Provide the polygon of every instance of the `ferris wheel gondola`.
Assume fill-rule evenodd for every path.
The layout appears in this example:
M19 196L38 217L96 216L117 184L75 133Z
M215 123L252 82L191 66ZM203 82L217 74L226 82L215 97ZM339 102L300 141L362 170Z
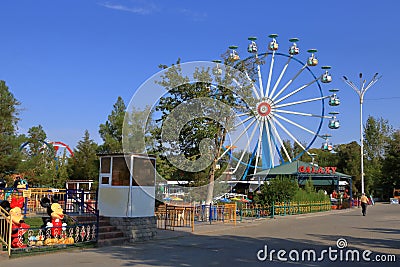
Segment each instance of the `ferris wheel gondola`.
M321 136L321 137L326 140L322 143L321 149L325 151L329 151L329 152L333 150L333 146L331 142L330 143L329 138L332 136L328 134L326 134Z

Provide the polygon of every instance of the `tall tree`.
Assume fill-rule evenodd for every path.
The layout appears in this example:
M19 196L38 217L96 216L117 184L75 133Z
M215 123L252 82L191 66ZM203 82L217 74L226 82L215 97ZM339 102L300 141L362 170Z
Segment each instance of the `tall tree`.
M126 106L121 96L119 96L116 102L113 106L113 109L111 113L108 117L108 119L105 123L100 125L99 133L104 142L99 148L100 152L104 153L123 152L122 145L122 131L124 120L125 113L126 109Z
M384 192L384 196L392 197L393 188L400 189L400 130L396 130L392 135L387 144L385 148L385 158L383 161L383 168L385 171L381 178L380 184Z
M337 167L337 171L350 175L354 178L353 181L353 193L361 192L361 185L360 162L360 145L355 141L352 142L347 144L342 144L338 145L335 149L337 153L338 160ZM366 179L365 187L367 188L368 183Z
M46 142L47 135L42 126L39 125L31 127L28 131L27 144L22 151L23 154L21 163L19 166L19 170L26 173L29 183L34 185L47 186L56 186L57 182L57 163L55 159L55 152L53 147Z
M151 111L151 107L147 106L142 110L132 106L125 114L125 117L123 131L123 147L125 151L130 152L137 153L154 152L154 140L151 135L155 127L154 120L152 119L153 115Z
M20 155L18 150L19 146L18 140L16 136L17 123L19 119L18 117L19 113L17 108L20 104L14 96L9 90L8 86L6 84L4 80L0 80L0 173L2 174L13 171L17 168L17 166L20 161Z
M376 119L370 115L367 120L366 124L364 128L364 144L365 166L364 170L366 179L370 181L369 185L374 185L374 188L381 188L380 182L382 175L385 175L382 169L382 165L385 155L385 148L390 140L390 136L393 132L392 126L390 125L388 121L382 118Z
M385 151L385 148L390 138L390 136L393 132L393 127L389 124L388 120L384 120L383 118L376 119L370 115L366 122L364 129L364 146L366 158L369 160L376 159L383 159Z
M70 158L69 159L68 171L71 179L78 179L97 180L99 172L99 161L96 153L98 146L90 137L88 130L86 129L82 140L79 141L74 151L74 157Z
M221 170L217 168L227 133L233 125L233 117L227 110L222 107L221 102L235 109L243 107L244 99L239 97L232 92L233 76L228 73L224 77L213 70L202 68L196 69L190 78L183 74L179 59L177 63L166 70L159 84L169 91L160 99L155 111L161 112L158 128L153 134L158 142L157 147L161 158L170 160L175 157L179 158L175 163L176 168L170 168L181 174L187 180L194 181L196 185L207 184L206 203L211 203L213 196L215 178ZM245 85L241 88L242 96L250 95L250 87ZM196 171L192 167L198 163L203 166ZM211 86L213 80L218 81L218 85ZM171 133L170 135L166 134L161 138L162 131ZM194 80L202 82L189 82ZM210 142L202 142L206 139ZM201 164L208 162L205 166Z

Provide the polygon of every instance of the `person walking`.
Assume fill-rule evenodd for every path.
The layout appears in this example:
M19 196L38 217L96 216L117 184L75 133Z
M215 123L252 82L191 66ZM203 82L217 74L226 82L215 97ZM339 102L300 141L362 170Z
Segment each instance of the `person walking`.
M365 195L365 193L363 193L360 199L362 210L362 211L363 216L366 216L366 211L368 203L368 199Z

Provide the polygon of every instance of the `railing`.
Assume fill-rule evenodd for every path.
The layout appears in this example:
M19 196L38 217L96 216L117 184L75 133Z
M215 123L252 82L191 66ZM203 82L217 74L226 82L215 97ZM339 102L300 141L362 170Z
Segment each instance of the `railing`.
M232 222L236 223L237 206L236 203L232 203L234 204L214 205L200 205L195 207L195 221L200 222L209 222L210 224L213 222L221 222L225 223L228 222Z
M159 206L156 210L155 215L157 219L157 228L162 229L174 230L176 226L177 227L190 227L194 232L195 222L201 222L210 223L214 222L233 223L236 225L237 217L237 208L236 203L232 204L218 205L182 206L168 205L168 204Z
M282 216L300 214L318 212L331 210L331 204L329 200L325 201L307 202L282 202L274 203L271 205L250 205L247 207L240 209L240 217L255 217L257 218L262 217L267 217Z
M12 231L11 216L10 218L8 212L1 207L0 208L0 243L1 249L3 246L7 248L8 254L10 257L11 253L11 235Z
M97 192L93 191L89 191L74 189L67 189L65 199L66 199L64 209L66 213L75 214L96 214L97 208Z
M65 195L66 191L65 189L43 188L32 188L25 190L18 191L13 188L7 188L3 189L0 189L0 200L6 200L10 201L13 196L24 197L25 199L25 204L22 213L26 215L33 213L38 215L41 214L46 214L46 208L43 208L40 203L40 200L46 197L50 199L56 198L61 205L65 202Z
M191 227L194 231L194 208L190 206L177 206L171 205L165 204L167 205L162 205L158 207L155 213L157 220L157 228L161 229L165 229L174 230L175 227Z
M91 191L57 189L41 188L33 188L22 192L2 190L0 193L7 193L9 202L12 196L21 196L25 197L25 207L23 210L25 217L25 221L35 221L34 227L24 228L18 228L19 231L13 230L11 220L7 211L0 207L0 248L6 247L8 250L8 255L21 253L46 251L51 250L56 250L72 246L81 246L87 243L92 243L97 242L98 238L99 213L97 207L97 192ZM47 209L41 206L40 201L43 197L48 197L51 201L54 197L63 208L67 225L58 227L47 227L43 225L39 227L41 221L38 221L41 215L49 216L48 219L52 220L47 213ZM75 218L79 217L79 221ZM18 242L18 245L13 244Z

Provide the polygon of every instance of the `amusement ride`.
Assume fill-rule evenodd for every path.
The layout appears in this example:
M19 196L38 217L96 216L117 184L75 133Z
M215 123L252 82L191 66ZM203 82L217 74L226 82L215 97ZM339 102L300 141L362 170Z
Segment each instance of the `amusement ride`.
M309 54L305 62L297 58L300 54L300 49L298 45L299 38L289 38L290 45L287 54L279 52L280 45L277 40L278 34L271 34L269 43L266 52L260 52L259 46L256 42L257 37L248 37L249 43L247 50L249 54L245 59L241 59L237 46L230 46L228 59L235 68L246 66L240 69L253 84L252 95L256 104L244 107L245 112L238 112L236 116L239 122L235 127L241 126L243 130L227 144L220 158L228 154L233 157L231 147L236 145L240 150L240 155L236 154L236 163L231 168L233 174L237 171L240 164L246 164L248 169L252 166L255 173L297 160L305 153L310 154L308 150L318 138L323 140L321 148L325 151L333 151L333 146L329 139L332 135L320 133L325 125L332 130L340 128L340 123L337 118L338 112L334 111L326 112L326 101L331 109L340 105L340 100L337 95L338 89L327 90L322 88L331 82L330 66L321 66L322 74L316 75L313 70L317 69L319 62L316 56L317 50L313 49L306 50ZM300 147L301 151L295 154L286 148L284 141L288 141ZM249 162L244 163L243 157L250 151L252 153Z

